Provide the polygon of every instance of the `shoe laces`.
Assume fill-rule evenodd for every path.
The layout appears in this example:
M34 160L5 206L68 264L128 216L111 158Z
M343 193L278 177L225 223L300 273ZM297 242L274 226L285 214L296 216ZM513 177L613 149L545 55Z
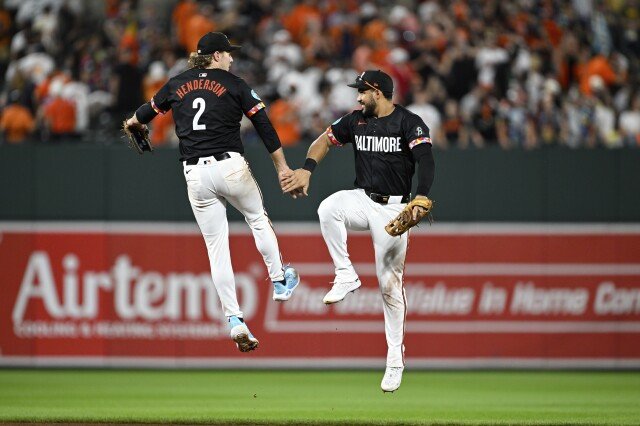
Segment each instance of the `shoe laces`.
M352 281L342 282L337 281L331 282L332 286L332 290L341 290L348 287L355 282L357 281L355 280Z
M389 381L395 381L401 376L403 369L402 367L388 367L385 372L385 375L384 380L388 382Z

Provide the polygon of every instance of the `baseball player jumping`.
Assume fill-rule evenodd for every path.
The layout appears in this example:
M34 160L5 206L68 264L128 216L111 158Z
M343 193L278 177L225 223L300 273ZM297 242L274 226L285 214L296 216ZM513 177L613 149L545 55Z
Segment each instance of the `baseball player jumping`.
M226 211L227 202L241 212L252 231L257 247L263 258L273 285L273 300L287 301L300 281L297 271L292 267L283 265L274 229L264 209L260 190L243 155L244 151L240 136L240 123L243 113L251 120L272 158L277 173L290 172L278 137L265 111L265 105L258 95L240 78L228 72L233 60L231 52L241 47L231 44L223 33L209 32L200 39L196 51L188 58L191 68L169 80L148 103L143 104L126 123L124 127L143 128L156 116L172 109L175 122L184 174L186 180L189 200L195 217L206 243L213 282L230 326L230 335L242 353L256 349L259 342L251 333L244 322L237 298L229 248L229 233Z
M376 272L383 300L385 331L388 348L385 373L380 386L384 392L392 392L400 387L404 366L404 336L406 316L406 298L403 286L403 276L409 233L398 235L384 229L402 212L410 198L411 184L416 161L419 165L416 199L430 202L427 197L434 178L434 162L428 128L420 118L403 107L392 102L393 80L384 72L370 70L361 74L351 86L358 90L357 100L363 107L338 119L310 145L303 168L280 175L282 190L295 196L306 195L313 170L328 152L330 147L351 143L354 149L356 173L355 189L340 191L326 198L318 208L321 231L335 266L335 279L332 287L323 300L326 305L340 302L347 294L361 287L361 282L350 260L347 248L347 230L370 230L375 251ZM417 206L409 209L414 222L428 213L427 209Z

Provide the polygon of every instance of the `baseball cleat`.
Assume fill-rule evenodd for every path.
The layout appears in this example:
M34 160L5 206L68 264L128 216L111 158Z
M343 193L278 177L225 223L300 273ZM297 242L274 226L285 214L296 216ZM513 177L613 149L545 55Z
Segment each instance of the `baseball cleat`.
M300 277L296 269L290 266L286 266L284 269L284 280L279 282L273 282L274 286L273 295L273 300L278 301L285 301L289 300L293 292L297 287L300 282Z
M238 348L242 352L247 352L256 349L259 344L258 340L252 335L247 326L242 319L232 315L229 319L229 323L231 328L230 335L231 339L235 342Z
M334 282L331 290L324 296L323 301L326 304L331 304L336 303L344 299L348 293L352 292L358 289L361 285L359 278L354 281L346 282Z
M401 384L404 367L391 367L387 366L384 376L381 383L381 389L385 392L393 392L399 388Z

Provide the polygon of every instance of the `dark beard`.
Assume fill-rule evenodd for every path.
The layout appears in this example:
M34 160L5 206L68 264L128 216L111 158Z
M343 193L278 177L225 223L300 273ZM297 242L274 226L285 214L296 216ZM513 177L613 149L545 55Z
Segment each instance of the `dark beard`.
M362 108L362 112L364 116L364 117L369 118L374 116L375 106L375 104L371 105L363 105Z

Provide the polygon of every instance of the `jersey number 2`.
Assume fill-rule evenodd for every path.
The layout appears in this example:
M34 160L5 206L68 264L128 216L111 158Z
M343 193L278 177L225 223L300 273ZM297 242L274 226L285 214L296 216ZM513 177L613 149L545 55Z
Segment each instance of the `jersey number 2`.
M198 109L194 117L193 122L193 130L205 130L207 125L198 123L198 121L204 112L205 108L205 100L199 97L194 100L192 105L194 109Z

